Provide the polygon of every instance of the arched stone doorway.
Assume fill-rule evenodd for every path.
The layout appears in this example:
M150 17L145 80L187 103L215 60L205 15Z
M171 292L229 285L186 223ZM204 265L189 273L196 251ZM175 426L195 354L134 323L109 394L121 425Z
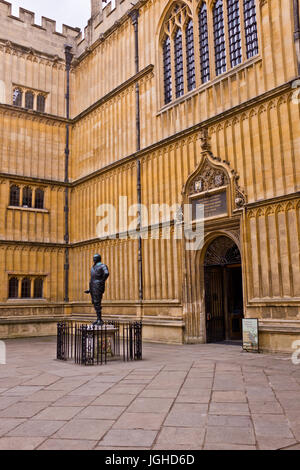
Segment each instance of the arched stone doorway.
M205 307L206 315L206 337L208 343L226 340L242 340L243 299L242 270L241 265L241 255L239 249L231 238L224 236L219 236L211 242L207 249L204 262Z

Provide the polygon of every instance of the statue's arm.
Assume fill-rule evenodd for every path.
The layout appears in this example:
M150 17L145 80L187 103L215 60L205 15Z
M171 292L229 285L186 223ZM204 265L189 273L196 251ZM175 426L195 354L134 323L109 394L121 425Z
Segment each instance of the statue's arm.
M105 265L103 265L103 272L104 280L106 281L108 279L109 275L109 270L107 266Z

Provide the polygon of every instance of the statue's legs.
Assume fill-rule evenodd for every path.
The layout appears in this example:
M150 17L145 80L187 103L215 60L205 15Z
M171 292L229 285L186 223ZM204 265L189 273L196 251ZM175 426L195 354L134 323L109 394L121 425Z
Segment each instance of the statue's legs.
M97 316L97 321L92 325L97 326L102 326L104 322L102 320L102 296L104 295L101 295L94 304L94 306Z

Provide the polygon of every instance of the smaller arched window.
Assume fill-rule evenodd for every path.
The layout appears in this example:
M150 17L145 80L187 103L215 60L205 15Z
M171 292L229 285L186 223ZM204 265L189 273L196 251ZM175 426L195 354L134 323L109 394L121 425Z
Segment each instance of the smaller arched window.
M34 105L34 96L32 92L31 91L27 91L25 95L25 108L28 109L33 109Z
M38 278L34 280L34 298L43 298L43 279L39 278Z
M226 72L226 47L224 29L224 21L223 4L223 0L217 0L214 6L213 11L213 17L214 37L215 59L215 67L217 76L225 72Z
M22 105L23 92L22 91L20 88L15 88L13 91L13 105L21 107Z
M36 189L35 194L35 208L39 209L43 209L44 207L44 190L40 189Z
M172 99L172 84L171 63L171 45L169 36L164 40L163 45L163 51L164 73L164 92L165 104L169 103Z
M187 72L187 77L188 91L190 91L194 89L196 85L195 71L195 67L194 44L194 36L193 23L192 19L190 19L187 25L186 30L186 50Z
M45 112L45 96L41 94L40 93L37 97L37 111L41 112Z
M184 80L183 63L183 59L182 36L182 31L179 27L175 33L174 42L174 49L175 71L175 89L176 99L184 94Z
M23 192L23 196L22 203L23 207L26 207L31 208L32 206L32 189L29 187L24 187Z
M10 187L10 198L9 205L12 206L18 207L20 204L20 188L16 185L14 185Z
M21 298L30 298L31 296L31 280L28 278L24 278L22 279L21 292Z
M16 278L13 278L9 279L9 293L8 297L11 299L15 299L18 298L18 294L19 280Z

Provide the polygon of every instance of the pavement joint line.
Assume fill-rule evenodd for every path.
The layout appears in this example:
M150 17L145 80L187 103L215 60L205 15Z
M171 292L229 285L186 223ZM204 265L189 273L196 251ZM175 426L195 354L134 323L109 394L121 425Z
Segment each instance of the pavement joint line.
M118 418L115 421L111 426L105 433L93 448L94 451L99 445L101 441L105 438L109 431L111 431L112 427L114 426L115 422L119 420L123 414L127 412L128 405ZM141 393L146 389L149 384L145 384L144 388L134 397L130 403L131 405L133 401L138 398ZM157 372L153 378L152 381L158 376L161 371L162 371L163 367L161 367ZM132 373L132 372L137 369L132 369L131 371L118 382L118 384L125 378Z
M257 450L259 449L255 426L253 420L253 418L250 406L247 388L246 389L245 371L244 373L243 367L241 367L241 371L243 379L244 384L245 392L246 399L249 411L252 428L254 435L256 451ZM264 374L264 369L262 369L262 370Z
M179 389L175 398L173 398L173 402L170 408L169 407L169 412L167 413L165 418L162 423L160 429L157 433L156 437L151 447L151 449L152 451L154 446L155 446L160 435L164 426L164 424L169 415L174 407L174 406L179 395L182 389L187 377L191 370L193 366L194 362L193 361L189 369L186 373L181 386Z
M271 380L269 384L269 385L273 392L279 405L282 410L282 414L285 418L287 421L289 429L295 440L296 441L297 441L296 437L292 428L291 425L289 418L286 415L283 407L280 401L277 396L276 391L273 387Z
M208 426L207 427L208 421L209 413L212 400L213 393L214 387L214 383L215 381L217 364L215 360L213 370L213 379L211 388L210 392L210 396L208 406L207 413L206 424L204 432L204 436L203 441L202 450L205 448L207 436Z

